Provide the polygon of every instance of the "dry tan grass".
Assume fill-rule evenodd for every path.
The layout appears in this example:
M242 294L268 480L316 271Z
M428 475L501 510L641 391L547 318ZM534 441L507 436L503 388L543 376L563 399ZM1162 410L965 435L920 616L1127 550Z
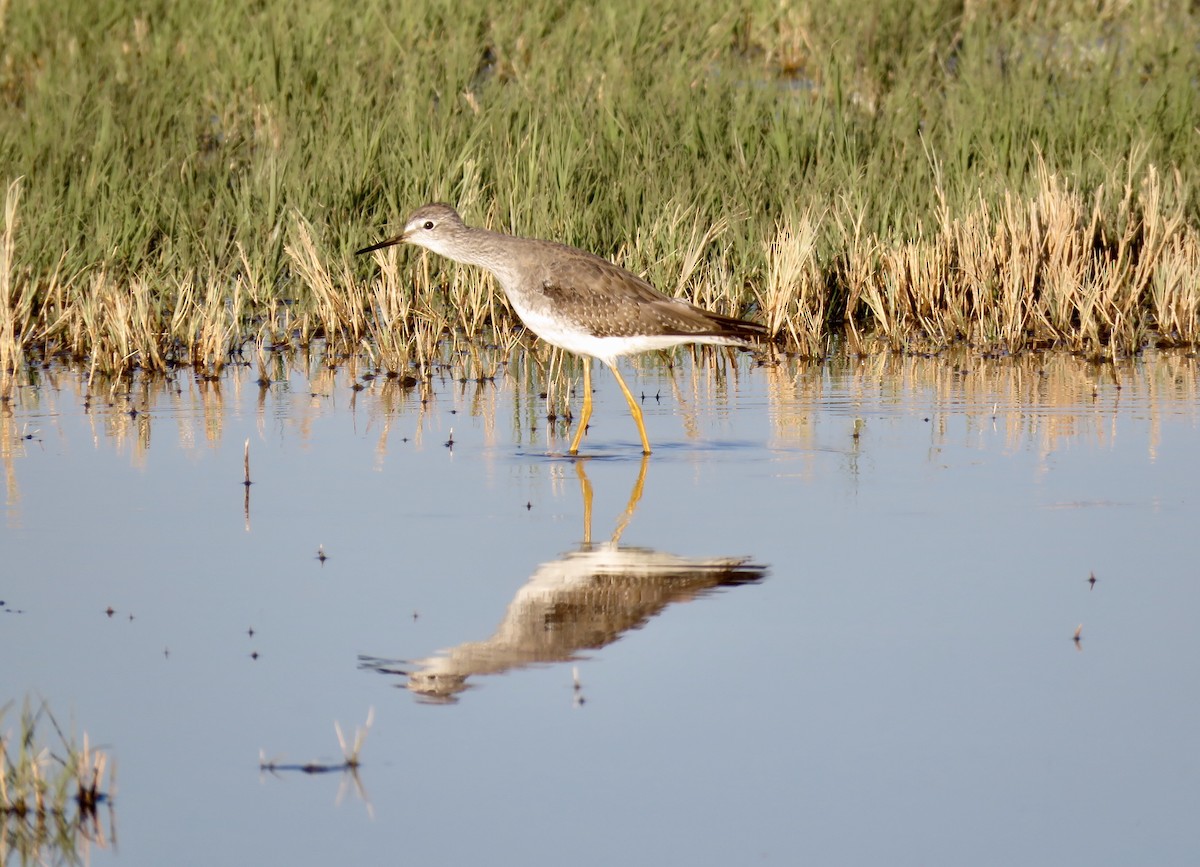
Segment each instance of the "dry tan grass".
M438 344L452 324L445 308L435 304L427 291L419 296L408 272L401 269L398 251L395 247L379 251L372 257L378 268L376 277L363 286L373 313L367 324L367 333L363 345L378 366L391 373L399 373L412 365L424 370L436 353ZM432 279L427 256L418 261L419 276L429 283Z
M764 323L772 334L783 335L804 354L811 356L824 355L828 335L829 295L817 255L819 220L806 211L792 223L779 223L774 238L764 243L767 263L767 271L761 289L755 289Z
M320 336L336 344L340 341L355 343L367 333L370 310L365 285L353 279L347 264L343 262L341 274L336 278L329 265L331 257L314 242L311 224L297 212L292 221L292 238L285 246L285 253L292 263L298 282L311 293L312 302L308 310L301 314L298 324L300 340L305 344Z
M850 215L840 215L838 224L847 252L842 280L849 290L848 310L854 334L871 328L895 350L922 341L942 349L960 341L988 350L1016 351L1053 346L1094 353L1128 354L1155 340L1173 344L1195 342L1198 326L1197 272L1192 269L1200 250L1200 234L1183 219L1182 180L1173 174L1166 179L1152 165L1137 179L1133 171L1087 196L1039 162L1037 195L1026 200L1009 193L998 209L981 200L972 212L954 218L944 209L935 224L912 240L889 244L860 236Z
M0 399L9 396L15 378L23 364L25 347L36 327L37 316L34 304L33 281L16 274L14 262L18 221L18 204L20 199L22 182L19 178L9 183L5 198L3 231L0 235Z

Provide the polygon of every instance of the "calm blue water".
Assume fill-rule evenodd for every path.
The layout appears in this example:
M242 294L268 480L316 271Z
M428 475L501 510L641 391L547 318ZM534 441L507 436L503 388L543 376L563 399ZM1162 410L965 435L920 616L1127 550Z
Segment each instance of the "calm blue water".
M654 454L643 465L633 424L610 374L596 370L596 410L580 462L562 457L570 430L551 426L522 356L480 384L461 356L423 388L405 390L313 364L285 368L265 393L247 368L205 385L187 377L90 394L81 374L51 370L0 413L5 494L0 530L0 702L38 695L68 725L108 750L118 765L111 829L87 854L93 864L822 864L1194 864L1200 847L1199 657L1196 652L1199 386L1195 359L1158 357L1112 368L1059 357L1012 361L883 358L810 366L681 354L673 372L648 359L626 376L644 404ZM279 763L341 762L334 722L350 733L374 709L357 786L346 774L260 773L260 753ZM249 439L253 484L244 503L243 446Z

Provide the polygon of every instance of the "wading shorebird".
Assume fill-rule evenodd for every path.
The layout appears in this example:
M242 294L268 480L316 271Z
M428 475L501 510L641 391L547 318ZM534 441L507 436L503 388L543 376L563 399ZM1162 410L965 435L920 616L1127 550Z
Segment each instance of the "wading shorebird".
M356 251L359 255L402 243L417 245L459 263L483 267L493 274L521 321L541 339L576 355L599 359L611 369L635 419L645 455L651 452L640 407L621 376L615 361L621 356L692 343L726 345L744 348L767 334L763 325L709 312L686 301L665 296L640 277L596 255L555 242L524 238L467 226L451 206L437 202L417 209L408 219L402 234ZM581 417L568 451L576 455L592 411L590 364L585 363Z

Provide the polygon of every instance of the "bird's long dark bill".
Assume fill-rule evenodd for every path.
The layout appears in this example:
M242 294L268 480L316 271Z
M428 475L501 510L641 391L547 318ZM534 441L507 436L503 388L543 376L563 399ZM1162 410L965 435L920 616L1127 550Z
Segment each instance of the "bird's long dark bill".
M356 250L354 255L359 255L368 253L391 246L399 244L404 241L404 236L400 235L390 239Z

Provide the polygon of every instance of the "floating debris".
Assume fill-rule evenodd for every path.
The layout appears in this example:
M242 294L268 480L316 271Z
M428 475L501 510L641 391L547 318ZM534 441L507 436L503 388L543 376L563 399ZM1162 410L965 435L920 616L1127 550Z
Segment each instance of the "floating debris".
M301 764L280 762L266 759L264 751L260 750L259 770L274 773L286 771L296 771L308 774L317 774L339 772L353 772L360 767L360 754L374 717L374 707L368 709L366 722L362 728L356 727L353 744L348 745L340 725L336 720L334 724L335 731L344 760L339 763L329 763L313 761Z
M572 666L573 700L574 707L581 707L585 704L586 700L582 693L582 688L578 666Z

